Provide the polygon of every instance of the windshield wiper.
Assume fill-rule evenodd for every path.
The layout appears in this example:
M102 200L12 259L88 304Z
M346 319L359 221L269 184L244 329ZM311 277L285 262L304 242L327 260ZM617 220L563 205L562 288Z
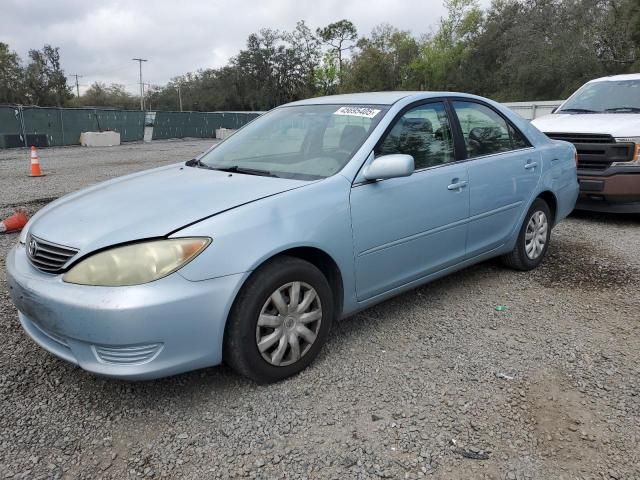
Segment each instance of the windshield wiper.
M563 112L583 113L601 113L601 112L593 110L580 108L566 108L568 109L563 109L558 111L558 113Z
M209 169L210 170L216 170L226 172L260 176L276 177L279 178L279 177L271 172L266 170L247 168L238 166L222 167L215 167L208 165L204 163L198 159L194 158L184 163L186 166Z
M632 113L636 113L640 112L640 108L634 107L613 107L615 108L611 108L605 109L605 112L624 113L630 112Z
M278 177L278 176L269 171L265 170L249 168L242 167L235 165L237 166L223 167L206 167L213 170L217 170L225 172L237 173L251 175L273 177Z

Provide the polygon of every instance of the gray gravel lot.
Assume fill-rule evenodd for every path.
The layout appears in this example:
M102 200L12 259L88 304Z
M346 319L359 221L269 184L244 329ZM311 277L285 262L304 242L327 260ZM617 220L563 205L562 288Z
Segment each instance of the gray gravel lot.
M640 217L579 214L555 228L549 255L541 269L528 273L511 272L493 261L481 264L381 304L336 325L318 360L300 375L276 385L258 386L221 367L145 383L129 383L93 377L38 348L21 330L7 291L3 261L17 234L0 235L0 478L295 478L582 479L640 479ZM192 140L89 149L78 147L40 150L45 178L27 179L28 153L24 150L0 151L0 216L6 217L16 205L25 205L32 212L64 193L128 172L191 158L211 142ZM507 306L506 311L495 311L498 304Z

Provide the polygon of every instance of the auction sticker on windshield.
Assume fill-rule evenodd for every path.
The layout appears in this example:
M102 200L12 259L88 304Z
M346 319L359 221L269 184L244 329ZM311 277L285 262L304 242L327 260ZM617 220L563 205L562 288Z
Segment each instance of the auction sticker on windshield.
M373 118L382 110L365 107L346 107L346 106L338 109L333 115L341 115L362 117L369 118Z

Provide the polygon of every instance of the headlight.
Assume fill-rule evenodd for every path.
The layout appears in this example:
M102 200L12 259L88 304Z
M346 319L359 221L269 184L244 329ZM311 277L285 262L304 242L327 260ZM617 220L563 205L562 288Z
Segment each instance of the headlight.
M617 143L631 143L635 144L634 147L633 158L629 161L617 162L613 162L611 166L640 166L640 137L627 137L623 138L617 138L615 139Z
M193 259L207 247L212 239L206 238L179 238L144 242L118 247L95 254L81 261L62 277L65 282L85 285L100 286L123 286L143 284L162 278L177 270Z

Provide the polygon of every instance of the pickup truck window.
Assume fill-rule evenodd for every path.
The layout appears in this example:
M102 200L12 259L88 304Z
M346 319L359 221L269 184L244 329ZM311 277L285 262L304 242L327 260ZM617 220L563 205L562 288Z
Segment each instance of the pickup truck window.
M567 100L563 106L555 113L574 113L578 114L587 113L640 113L640 80L605 80L586 84Z

